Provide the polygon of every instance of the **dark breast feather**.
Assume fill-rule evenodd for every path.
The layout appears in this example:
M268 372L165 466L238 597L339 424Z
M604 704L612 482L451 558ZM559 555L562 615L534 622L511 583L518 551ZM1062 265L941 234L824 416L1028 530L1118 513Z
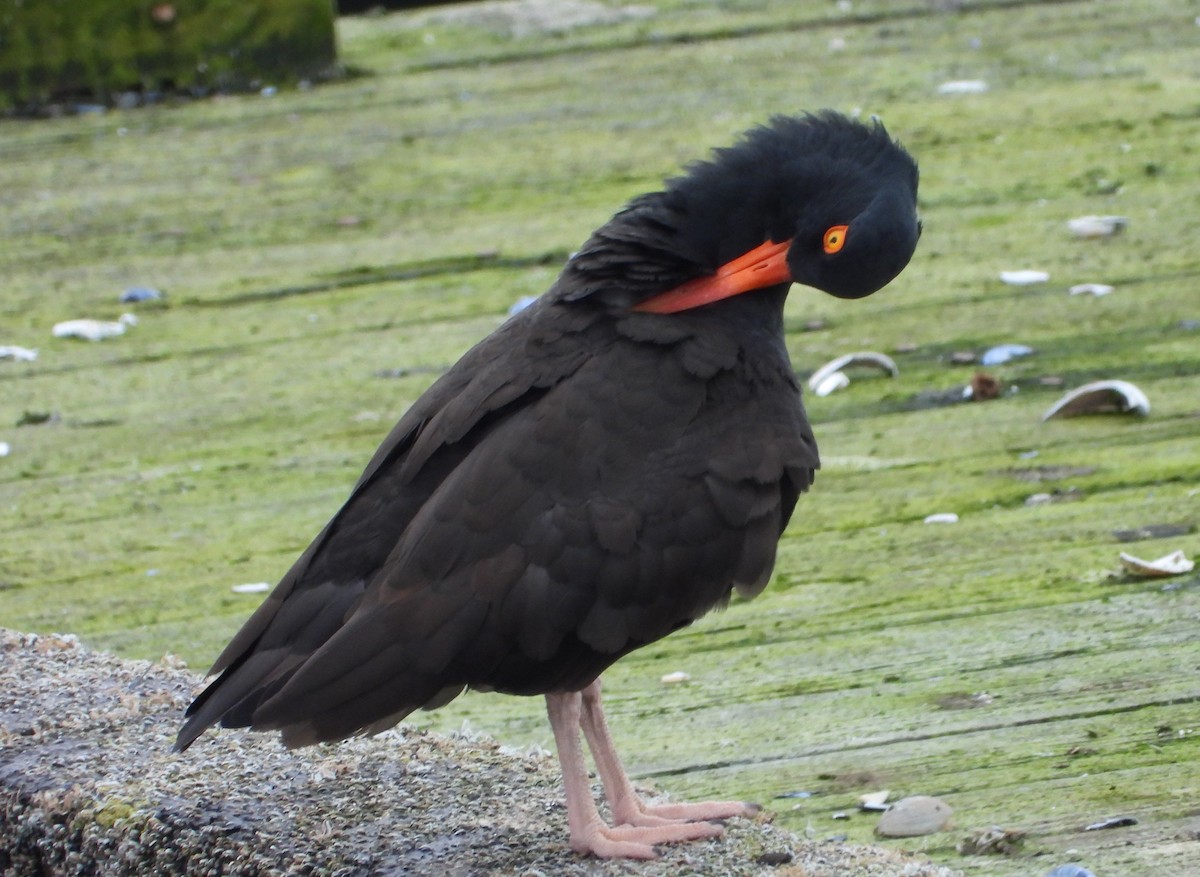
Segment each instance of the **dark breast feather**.
M586 304L566 305L549 296L481 342L415 404L379 448L348 500L227 648L213 669L222 674L194 703L178 743L183 748L212 723L281 730L288 745L301 745L389 727L417 707L440 705L467 686L524 694L581 688L622 655L687 624L727 600L733 586L753 595L764 586L773 566L777 539L818 460L782 344L759 357L733 334L679 331L679 325L643 315L624 322Z

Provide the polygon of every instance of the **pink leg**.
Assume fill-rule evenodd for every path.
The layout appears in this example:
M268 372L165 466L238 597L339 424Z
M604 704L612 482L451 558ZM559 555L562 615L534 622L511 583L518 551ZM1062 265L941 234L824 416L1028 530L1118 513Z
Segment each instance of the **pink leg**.
M583 709L581 696L578 692L546 694L548 714L555 738L563 774L571 848L578 853L594 855L601 858L618 858L653 859L659 857L653 845L714 836L721 833L721 827L704 823L670 823L651 826L620 825L613 827L606 825L601 818L592 795L579 734Z
M653 805L645 803L637 794L623 767L614 745L601 705L601 685L598 679L581 692L582 698L581 726L596 764L616 825L650 826L725 819L736 816L753 816L762 809L756 804L731 801L718 801Z

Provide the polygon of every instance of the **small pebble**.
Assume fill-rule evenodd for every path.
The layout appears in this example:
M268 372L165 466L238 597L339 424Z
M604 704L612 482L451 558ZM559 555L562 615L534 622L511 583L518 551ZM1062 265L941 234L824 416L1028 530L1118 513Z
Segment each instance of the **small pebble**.
M119 298L119 303L136 303L150 301L161 300L163 296L160 290L152 287L133 286L124 290Z
M884 837L914 837L936 833L949 827L953 811L943 800L929 796L919 795L905 798L898 802L882 815L875 830L878 835Z
M1078 864L1072 863L1059 866L1048 872L1044 877L1096 877L1091 871Z

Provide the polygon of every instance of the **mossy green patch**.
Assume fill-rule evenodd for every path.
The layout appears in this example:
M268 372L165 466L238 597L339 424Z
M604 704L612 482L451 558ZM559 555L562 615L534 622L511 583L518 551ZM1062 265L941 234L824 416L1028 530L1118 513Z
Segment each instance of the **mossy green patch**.
M0 361L0 520L0 624L80 634L87 642L141 658L174 652L203 668L260 600L230 586L277 579L344 499L378 441L438 372L499 323L515 299L545 290L564 257L626 200L766 115L822 106L879 114L921 162L924 235L913 263L886 292L849 304L797 287L788 305L788 347L802 376L840 353L872 347L895 356L899 378L856 375L847 390L805 400L826 462L780 543L777 577L768 591L630 656L605 677L612 723L633 769L679 795L759 799L797 830L870 840L875 818L852 811L860 791L942 794L957 811L955 832L905 843L974 874L1027 875L1071 855L1097 873L1182 869L1195 853L1197 660L1200 577L1138 582L1121 573L1116 554L1200 553L1200 327L1196 146L1195 8L1184 2L962 3L952 12L924 3L680 3L661 2L654 17L549 36L505 36L398 15L341 22L344 59L367 75L308 91L0 127L0 343L39 348L36 363ZM551 744L540 701L471 695L417 720L446 730L468 722L513 744ZM1100 377L1134 380L1152 400L1149 417L1039 418L1063 390ZM981 366L953 364L951 355L1007 342L1027 343L1035 353L986 370L1003 385L998 400L950 403ZM958 857L955 841L993 823L1030 832L1022 858ZM112 319L133 307L140 319L123 337L94 345L50 336L55 321L82 316ZM1124 214L1129 228L1109 240L1076 240L1064 223L1081 214ZM1020 289L999 282L1000 270L1046 269L1049 283ZM1115 532L1174 523L1182 535L1122 544ZM137 283L165 291L160 304L119 305L119 291ZM986 79L985 95L937 95L943 80ZM1141 820L1135 829L1083 832L1085 825L1121 813ZM1103 299L1068 295L1068 286L1093 280L1116 287ZM56 415L41 425L17 425L28 410ZM956 512L959 524L923 524L933 512ZM691 681L666 687L659 678L682 669Z

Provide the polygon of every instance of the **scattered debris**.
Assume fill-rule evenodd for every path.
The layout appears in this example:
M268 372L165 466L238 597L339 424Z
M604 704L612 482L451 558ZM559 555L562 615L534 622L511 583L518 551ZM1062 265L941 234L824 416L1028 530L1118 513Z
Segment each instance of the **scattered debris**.
M1149 413L1150 404L1144 392L1131 383L1120 380L1104 380L1086 384L1067 393L1042 415L1043 421L1059 416L1073 416L1109 413L1130 413L1144 416Z
M971 709L991 705L995 700L994 696L986 692L967 693L963 692L955 692L938 698L937 705L942 710L958 710Z
M796 791L786 792L775 796L776 799L806 799L811 798L813 794L811 791L803 790L798 790Z
M992 366L1002 364L1018 358L1030 355L1035 352L1033 348L1026 345L1014 343L1008 343L991 347L981 356L980 361L981 365Z
M128 327L136 325L138 321L134 314L124 314L116 321L103 321L87 318L70 320L56 323L51 331L54 337L62 338L73 337L91 341L98 341L123 335Z
M1044 283L1050 279L1049 272L1037 270L1021 269L1023 270L1001 271L999 276L1002 282L1011 285L1023 286Z
M660 678L660 682L665 685L676 685L689 682L691 678L689 673L681 671L676 671L664 675Z
M1144 577L1166 577L1191 572L1195 567L1194 561L1188 559L1182 550L1178 550L1153 560L1145 560L1124 552L1119 552L1119 558L1126 569L1133 574Z
M959 365L976 363L978 359L978 355L975 351L965 350L951 352L949 359L949 363Z
M1091 239L1112 236L1124 230L1128 224L1128 218L1121 216L1109 216L1087 215L1071 219L1067 223L1068 228L1076 237Z
M1083 491L1074 487L1064 489L1056 489L1050 492L1041 492L1030 495L1023 503L1027 506L1034 506L1073 501L1084 498Z
M1005 829L999 826L993 826L988 828L977 830L957 844L956 848L960 855L999 855L1012 856L1020 853L1026 834L1023 830Z
M235 585L231 587L231 592L242 594L254 594L267 592L272 588L269 582L257 582L251 583Z
M133 286L124 290L119 298L119 303L136 303L161 300L163 296L162 292L156 288L140 286Z
M1096 467L1090 466L1046 465L1011 468L1000 470L995 470L997 474L1007 475L1020 481L1037 483L1091 475L1096 472ZM1035 457L1037 452L1027 452L1029 457ZM1024 453L1022 457L1027 458Z
M868 812L883 812L889 809L890 805L886 803L890 793L889 789L879 791L861 794L859 797L859 809Z
M1183 524L1153 524L1133 529L1114 530L1112 534L1119 542L1131 542L1149 539L1169 538L1187 535L1193 532L1194 526L1188 522Z
M1088 831L1104 830L1122 827L1137 825L1138 821L1135 817L1121 816L1103 820L1086 826L1083 830Z
M951 825L952 810L943 800L929 796L919 795L905 798L897 802L882 815L875 830L876 834L882 837L913 837L931 834L948 829Z
M885 354L871 351L859 351L840 356L830 361L816 370L809 379L808 386L819 396L824 396L836 390L849 385L849 377L844 374L844 370L858 366L867 366L885 372L890 378L899 375L899 370L895 362Z
M941 83L936 90L939 95L985 94L989 89L988 83L983 80L954 80Z
M924 524L945 524L956 523L960 520L956 513L936 513L928 516L924 519Z
M964 391L964 395L973 401L986 401L997 398L1001 395L1002 385L998 378L983 372L977 372L972 378L970 384Z
M0 359L10 359L17 362L29 362L36 361L38 354L38 350L14 345L0 345Z
M11 446L8 442L4 441L0 441L0 458L8 456L11 452Z
M1088 282L1074 285L1069 288L1069 294L1073 296L1082 295L1091 295L1094 297L1101 297L1109 294L1114 291L1114 287L1106 284Z

